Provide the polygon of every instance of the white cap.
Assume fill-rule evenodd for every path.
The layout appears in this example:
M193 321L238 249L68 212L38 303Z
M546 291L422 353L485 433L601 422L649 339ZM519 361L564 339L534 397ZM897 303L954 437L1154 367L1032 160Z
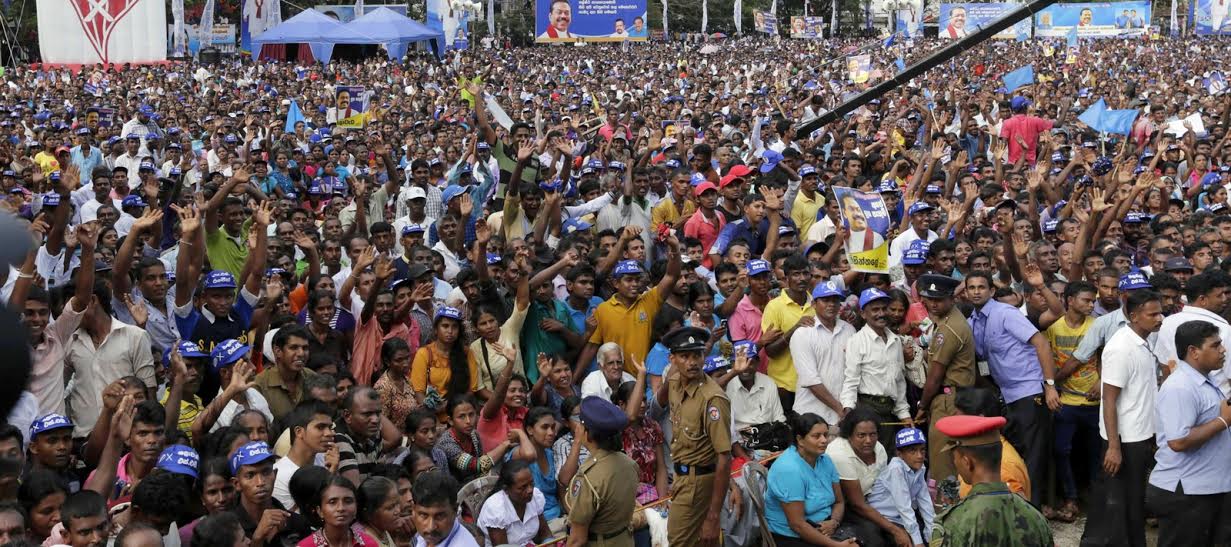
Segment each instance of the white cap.
M421 198L426 199L426 194L425 190L421 187L417 186L411 186L407 191L405 195L404 200L409 200Z

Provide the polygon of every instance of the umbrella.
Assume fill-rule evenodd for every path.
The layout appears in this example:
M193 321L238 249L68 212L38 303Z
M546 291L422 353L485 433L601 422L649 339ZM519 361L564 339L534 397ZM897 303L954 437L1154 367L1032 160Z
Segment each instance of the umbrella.
M707 44L700 49L698 53L705 55L709 55L717 52L721 49L717 45L713 44Z
M724 33L718 32L710 35L711 38L720 39L725 38L728 36Z

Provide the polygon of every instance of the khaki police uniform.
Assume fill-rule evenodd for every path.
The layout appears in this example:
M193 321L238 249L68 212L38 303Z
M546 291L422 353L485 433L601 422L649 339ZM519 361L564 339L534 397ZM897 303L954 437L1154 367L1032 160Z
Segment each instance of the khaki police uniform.
M928 409L929 417L928 444L930 477L938 482L950 476L956 476L956 470L949 455L941 452L949 438L934 427L939 419L957 414L954 402L957 389L974 386L976 376L975 351L972 331L964 316L954 306L945 317L935 323L928 350L929 365L934 362L941 364L944 368L941 391L934 396Z
M632 547L634 543L629 527L636 504L637 481L628 478L637 476L638 468L635 462L622 452L611 452L597 448L579 468L566 494L565 503L570 510L568 517L571 523L588 525L588 545L608 547Z
M732 445L730 404L725 392L713 378L706 376L688 383L678 376L669 381L669 404L673 434L671 453L675 474L672 499L668 515L668 540L671 545L691 546L699 543L702 524L709 513L717 460L720 453L729 453Z

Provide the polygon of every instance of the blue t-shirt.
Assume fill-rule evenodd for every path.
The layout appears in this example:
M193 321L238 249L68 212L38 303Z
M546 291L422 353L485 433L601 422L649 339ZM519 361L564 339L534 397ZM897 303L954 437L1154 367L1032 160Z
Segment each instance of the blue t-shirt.
M812 524L820 523L830 517L835 500L833 489L839 482L839 476L831 459L823 453L817 460L815 466L809 466L800 456L793 445L782 454L769 470L765 498L765 515L769 528L773 533L794 538L800 537L790 527L782 505L787 502L803 502L805 519Z

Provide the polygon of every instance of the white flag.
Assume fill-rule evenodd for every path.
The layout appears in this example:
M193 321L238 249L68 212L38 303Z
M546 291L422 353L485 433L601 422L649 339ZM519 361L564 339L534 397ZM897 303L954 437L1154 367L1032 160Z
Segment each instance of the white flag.
M669 39L668 26L668 0L662 0L662 19L664 38Z
M204 48L212 45L212 30L215 8L215 4L214 0L206 0L202 13L200 24L198 28L200 48Z
M742 34L742 0L735 0L734 5L734 20L736 32L738 34Z
M488 0L487 5L487 12L486 14L489 36L496 36L495 21L495 15L494 10L495 4L495 0Z
M770 9L770 13L776 15L776 12L777 0L772 0L772 1Z
M166 60L167 54L166 2L161 0L129 0L125 1L87 0L67 2L60 0L37 0L36 7L39 47L43 62L55 64L146 63Z
M172 0L171 5L173 20L173 34L171 38L175 56L182 56L187 49L187 42L185 33L184 10L184 4L183 0Z
M355 0L354 9L354 18L360 18L364 13L364 0Z
M707 34L708 20L708 0L703 0L702 4L703 10L702 17L701 30L702 34Z

